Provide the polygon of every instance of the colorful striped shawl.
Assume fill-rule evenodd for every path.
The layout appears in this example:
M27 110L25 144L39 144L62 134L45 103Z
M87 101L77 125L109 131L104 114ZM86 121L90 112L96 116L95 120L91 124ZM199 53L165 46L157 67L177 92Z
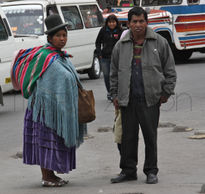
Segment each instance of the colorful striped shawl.
M12 64L11 76L14 89L21 90L21 92L24 98L28 98L31 95L37 81L39 77L43 76L42 75L53 61L55 61L58 57L62 56L64 57L68 57L68 54L65 52L57 50L55 48L48 44L45 45L28 49L22 49L20 50L15 58L13 65Z

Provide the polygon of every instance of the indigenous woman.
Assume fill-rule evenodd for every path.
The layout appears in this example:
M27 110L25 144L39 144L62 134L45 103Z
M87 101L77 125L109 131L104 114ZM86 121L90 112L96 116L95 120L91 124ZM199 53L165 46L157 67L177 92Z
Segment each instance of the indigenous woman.
M69 55L62 50L67 41L67 31L66 29L67 23L63 23L59 15L51 15L46 18L45 22L47 29L46 33L48 42L46 45L24 50L20 50L15 59L11 72L12 82L15 89L21 89L22 95L26 98L28 98L28 106L25 114L24 123L23 161L25 164L36 165L40 166L42 174L42 185L51 187L62 186L68 182L55 175L54 170L58 173L67 173L76 168L76 149L83 140L83 134L86 129L86 125L78 123L78 88L77 83L81 84L74 67L69 60Z

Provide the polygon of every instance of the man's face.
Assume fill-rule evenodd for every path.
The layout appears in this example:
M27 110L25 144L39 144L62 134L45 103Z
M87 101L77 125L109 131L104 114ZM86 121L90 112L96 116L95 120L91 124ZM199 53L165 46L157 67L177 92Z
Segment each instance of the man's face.
M143 14L139 15L141 16L132 15L131 21L129 23L129 27L131 30L134 36L135 35L140 36L145 35L146 30L147 26L148 25L146 20L145 19Z

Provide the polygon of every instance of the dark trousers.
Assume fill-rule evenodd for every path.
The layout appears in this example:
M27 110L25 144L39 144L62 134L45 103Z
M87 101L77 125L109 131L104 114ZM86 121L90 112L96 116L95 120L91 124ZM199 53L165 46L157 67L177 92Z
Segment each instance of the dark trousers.
M142 132L144 140L145 146L145 158L143 171L147 176L149 173L158 174L157 159L157 130L159 119L159 115L160 113L159 108L159 104L149 107L147 107L145 101L138 101L134 99L130 99L130 101L127 107L121 107L122 121L122 127L123 131L122 135L121 152L120 168L121 168L123 173L127 175L133 176L136 174L138 161L138 143L139 125L140 125Z

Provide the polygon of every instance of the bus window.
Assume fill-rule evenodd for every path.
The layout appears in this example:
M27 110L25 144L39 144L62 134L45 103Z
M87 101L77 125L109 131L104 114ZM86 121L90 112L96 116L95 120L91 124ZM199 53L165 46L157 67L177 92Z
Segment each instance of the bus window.
M142 6L155 6L168 5L172 5L181 4L182 2L182 0L142 0Z
M188 0L188 4L199 4L200 0Z
M85 23L85 27L88 28L100 27L102 26L104 21L101 13L96 5L80 5L80 10L83 17L84 23Z
M83 24L81 19L80 14L78 10L77 6L62 6L61 8L64 18L65 22L69 23L68 24L67 29L70 30L76 30L81 29L83 28Z
M123 0L121 1L120 2L120 6L125 7L130 7L134 6L133 1L131 0L126 0L128 1L124 0L126 1Z
M0 16L0 41L7 40L8 39L8 35L5 28L2 18Z
M59 14L57 9L56 4L54 5L49 5L46 7L47 15L48 16L54 14Z
M115 0L109 3L111 7L128 7L139 6L140 4L140 0Z

